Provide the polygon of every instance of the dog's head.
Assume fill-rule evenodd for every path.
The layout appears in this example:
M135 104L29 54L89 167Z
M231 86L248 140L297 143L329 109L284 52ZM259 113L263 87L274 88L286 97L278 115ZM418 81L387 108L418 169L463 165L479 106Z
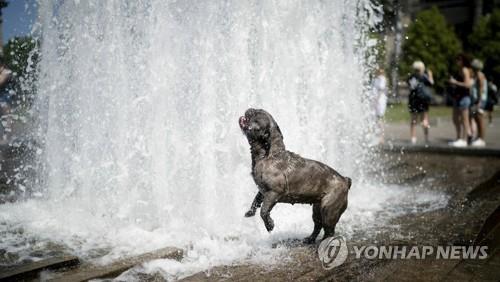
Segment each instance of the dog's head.
M249 141L250 145L259 144L263 146L268 151L271 146L283 146L283 136L279 127L272 116L264 110L260 109L255 109L251 108L246 111L244 115L239 118L239 124L242 131L245 135Z

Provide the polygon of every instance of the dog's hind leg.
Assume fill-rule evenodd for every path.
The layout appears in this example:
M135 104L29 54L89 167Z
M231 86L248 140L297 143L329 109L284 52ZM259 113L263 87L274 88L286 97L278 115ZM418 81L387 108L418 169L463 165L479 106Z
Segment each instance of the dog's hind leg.
M261 205L264 197L262 193L260 192L258 192L253 201L251 205L251 208L245 213L245 217L251 217L255 215L257 208L259 208Z
M330 237L335 234L335 229L336 225L340 218L340 217L347 207L347 188L344 192L343 189L331 189L333 190L324 196L321 202L321 213L324 231L325 231L324 238Z
M271 217L270 218L270 213L275 204L277 203L279 198L279 194L271 191L264 194L263 195L264 197L262 206L260 212L261 217L264 222L266 228L268 232L272 231L274 227L274 223Z
M314 224L314 228L312 234L308 237L304 238L303 242L306 244L312 244L314 243L322 228L321 206L320 203L317 203L313 204L313 212L312 217Z

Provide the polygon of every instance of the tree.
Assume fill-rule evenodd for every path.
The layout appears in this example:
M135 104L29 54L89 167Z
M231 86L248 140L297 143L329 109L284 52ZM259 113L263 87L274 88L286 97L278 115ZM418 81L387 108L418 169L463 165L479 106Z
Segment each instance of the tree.
M39 61L38 47L37 49L38 42L31 37L27 36L25 37L17 37L10 39L4 47L4 54L3 61L9 68L13 72L14 76L17 94L15 96L20 107L30 107L35 91L35 87L37 76L37 65Z
M411 72L411 65L416 60L420 60L424 62L427 68L433 72L437 91L442 92L446 82L455 67L455 58L461 51L461 44L453 29L448 26L444 17L435 6L430 9L419 12L414 20L407 29L406 39L403 45L403 55L400 64L400 71L401 75L406 76Z
M19 76L24 76L31 69L30 62L36 62L38 58L37 54L34 51L36 47L36 41L32 38L28 36L24 37L15 37L9 40L4 47L4 62L8 65L11 70ZM33 58L34 55L37 58Z
M474 28L473 33L469 35L468 40L472 53L479 58L485 63L485 68L484 70L487 76L493 76L493 80L497 83L500 83L500 13L500 9L495 9L493 13L482 17Z
M6 8L8 6L8 2L5 0L0 0L0 55L2 54L3 40L3 26L2 28L3 19L2 14L3 16L3 12L2 10Z

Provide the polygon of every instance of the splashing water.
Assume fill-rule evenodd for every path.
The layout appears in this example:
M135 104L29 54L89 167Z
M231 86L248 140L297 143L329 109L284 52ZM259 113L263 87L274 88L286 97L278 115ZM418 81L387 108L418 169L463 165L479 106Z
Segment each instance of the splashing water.
M378 21L369 0L343 1L57 1L39 2L42 57L36 109L39 116L39 127L35 135L44 148L37 163L39 173L30 188L37 198L0 206L0 231L21 229L0 243L12 246L17 237L30 237L60 243L79 256L102 262L167 246L185 247L191 251L182 263L169 262L162 266L172 272L192 271L244 259L270 261L281 249L271 249L272 242L285 238L302 238L312 230L310 206L279 205L273 212L277 228L269 235L258 217L248 219L243 217L256 192L250 173L250 149L238 126L237 119L248 107L264 108L273 114L282 129L288 149L324 162L355 180L349 208L339 224L339 232L349 234L349 226L370 222L387 197L382 187L372 194L375 188L363 182L362 166L370 158L364 145L371 122L363 89L372 60L367 42L366 30ZM365 193L371 193L370 204L366 204ZM105 250L103 255L95 256L95 250ZM362 223L357 215L364 215Z

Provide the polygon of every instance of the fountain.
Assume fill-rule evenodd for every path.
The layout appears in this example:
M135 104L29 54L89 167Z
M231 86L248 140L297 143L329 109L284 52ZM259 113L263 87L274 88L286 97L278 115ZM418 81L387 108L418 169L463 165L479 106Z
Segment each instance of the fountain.
M271 235L266 232L260 218L243 218L256 190L250 175L250 158L248 144L238 128L237 118L249 107L263 108L272 113L281 127L288 149L307 157L323 161L354 180L351 205L339 224L339 231L348 237L353 228L373 222L374 213L388 197L387 189L365 181L364 169L371 156L366 146L371 121L364 87L373 61L372 41L365 32L378 21L377 10L369 0L349 1L88 1L53 1L39 1L39 17L42 57L36 107L37 121L33 136L42 145L34 163L38 174L30 183L29 194L24 200L0 206L1 231L10 235L0 240L4 247L21 238L36 238L37 242L58 242L74 254L98 263L167 246L178 246L188 250L186 259L177 265L165 263L164 268L177 273L186 273L240 260L271 261L284 249L270 247L277 240L303 237L312 230L310 206L279 206L272 212L277 226ZM367 201L366 196L369 191L379 191Z

